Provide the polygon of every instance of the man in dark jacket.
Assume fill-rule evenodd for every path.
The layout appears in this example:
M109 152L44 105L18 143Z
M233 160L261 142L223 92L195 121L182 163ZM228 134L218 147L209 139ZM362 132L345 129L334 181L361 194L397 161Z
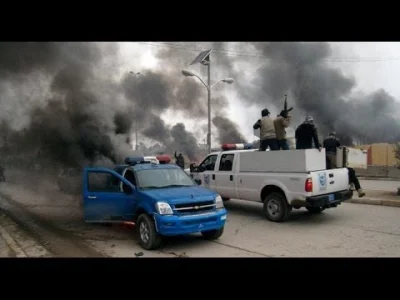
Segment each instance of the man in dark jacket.
M261 113L262 118L257 121L253 126L253 129L260 129L260 146L259 151L264 151L269 147L271 151L272 150L279 150L277 141L276 137L276 133L273 119L269 116L270 114L269 110L267 109L263 109Z
M341 145L339 141L336 137L336 133L335 132L331 132L328 138L323 141L323 146L325 149L326 153L326 157L327 169L332 169L337 167L336 160L337 148L341 147Z
M182 169L184 169L184 159L182 153L179 153L179 155L177 155L176 150L174 155L176 159L176 165L177 165Z
M323 145L324 143L324 148L326 149L326 153L327 169L332 169L337 167L336 162L337 148L342 146L336 136L336 132L331 132L328 138L324 140ZM353 184L358 193L358 197L364 197L365 195L360 185L360 183L356 175L355 169L347 167L348 171L349 179L350 184Z
M320 152L322 150L321 146L318 140L318 136L316 126L315 126L313 121L313 117L309 116L308 116L304 122L300 125L297 128L295 132L296 145L296 149L312 149L312 142L314 141L315 148L318 148Z

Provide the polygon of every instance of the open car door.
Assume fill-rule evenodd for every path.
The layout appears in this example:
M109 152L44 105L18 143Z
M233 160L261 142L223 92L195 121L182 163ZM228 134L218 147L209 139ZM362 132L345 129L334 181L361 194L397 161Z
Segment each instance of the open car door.
M114 171L104 168L85 168L84 171L83 193L84 209L84 217L86 222L113 222L132 221L134 210L136 203L135 195L136 191L136 187ZM122 182L122 191L121 188L120 182Z

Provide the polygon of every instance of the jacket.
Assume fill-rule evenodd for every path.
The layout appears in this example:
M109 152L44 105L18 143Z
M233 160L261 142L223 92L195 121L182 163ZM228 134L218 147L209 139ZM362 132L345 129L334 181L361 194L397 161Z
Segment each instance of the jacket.
M290 125L290 121L281 116L278 116L274 121L274 125L276 134L276 138L279 140L283 140L286 139L286 133L285 128L286 128Z
M253 127L255 129L260 129L260 138L261 140L270 139L276 138L276 134L275 130L274 121L268 116L264 116L266 117L263 117L256 122Z
M340 142L335 138L328 138L323 141L323 147L325 148L326 152L326 154L336 154L337 152L337 148L341 146Z
M296 145L296 149L312 149L312 143L314 140L314 144L316 148L320 148L320 144L318 140L318 136L316 127L313 124L305 122L298 126L298 127L295 132Z

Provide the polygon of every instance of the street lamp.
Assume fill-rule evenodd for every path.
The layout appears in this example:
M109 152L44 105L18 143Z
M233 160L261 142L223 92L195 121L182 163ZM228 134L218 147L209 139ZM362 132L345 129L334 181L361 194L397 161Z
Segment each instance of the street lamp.
M137 112L136 110L135 117L135 139L136 141L135 150L138 151L138 123ZM132 71L129 72L129 73L136 76L140 75L140 72L136 72L136 73ZM139 87L138 86L136 83L136 87ZM139 88L138 88L138 92L139 92Z
M207 50L199 54L196 58L191 64L200 63L208 67L208 83L206 84L199 76L192 72L188 70L182 70L182 74L187 77L196 77L206 88L208 92L208 126L207 143L208 153L212 152L211 151L211 89L216 85L221 82L232 84L235 80L232 78L226 78L218 81L211 86L210 80L211 82L210 73L210 55L212 50Z

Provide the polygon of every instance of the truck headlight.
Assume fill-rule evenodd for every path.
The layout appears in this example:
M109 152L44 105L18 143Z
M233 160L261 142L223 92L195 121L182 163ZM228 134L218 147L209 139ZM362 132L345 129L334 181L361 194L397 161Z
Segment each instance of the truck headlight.
M169 204L165 202L157 202L156 205L157 210L160 215L169 215L173 214L173 211Z
M223 200L222 200L221 196L218 195L215 199L216 205L216 209L223 208L224 208Z

